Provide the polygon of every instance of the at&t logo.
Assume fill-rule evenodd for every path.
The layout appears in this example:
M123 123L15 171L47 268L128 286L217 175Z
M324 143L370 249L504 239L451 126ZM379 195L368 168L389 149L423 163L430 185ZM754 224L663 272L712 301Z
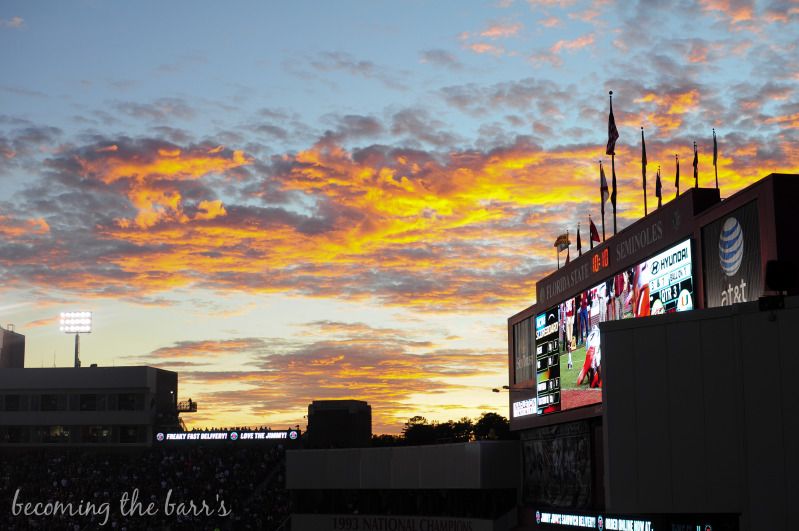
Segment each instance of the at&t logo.
M732 217L726 219L722 227L719 239L719 255L721 268L727 276L734 276L738 271L742 262L744 250L742 227L736 218Z

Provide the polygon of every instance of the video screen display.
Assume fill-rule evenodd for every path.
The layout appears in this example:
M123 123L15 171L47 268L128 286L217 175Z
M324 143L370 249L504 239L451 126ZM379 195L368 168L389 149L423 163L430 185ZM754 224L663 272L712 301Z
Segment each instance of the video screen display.
M536 338L535 343L537 363L538 413L545 414L601 402L602 374L599 322L661 314L693 309L694 289L692 271L691 242L686 240L638 264L609 278L603 282L568 299L552 309L536 317ZM553 318L557 325L553 331ZM553 359L556 352L558 360Z
M559 307L554 307L535 317L536 379L536 389L538 413L540 414L553 412L559 410L560 402L560 352L559 329Z

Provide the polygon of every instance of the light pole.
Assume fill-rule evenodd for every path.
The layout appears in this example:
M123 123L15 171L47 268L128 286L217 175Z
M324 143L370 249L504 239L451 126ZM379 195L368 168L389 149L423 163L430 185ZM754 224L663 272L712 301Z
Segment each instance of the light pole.
M62 332L75 334L74 367L78 369L81 365L79 355L80 348L79 335L82 333L91 333L92 321L92 313L87 311L76 311L72 312L61 312L60 329Z

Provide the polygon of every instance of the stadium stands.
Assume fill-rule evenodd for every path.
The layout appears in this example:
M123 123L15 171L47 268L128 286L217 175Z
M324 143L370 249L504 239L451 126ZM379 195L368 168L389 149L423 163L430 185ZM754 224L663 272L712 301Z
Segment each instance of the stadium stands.
M290 510L288 495L284 487L285 453L282 444L256 447L217 447L202 445L177 448L158 447L134 452L85 451L56 448L28 450L0 456L0 498L7 501L11 509L17 495L17 515L11 510L5 511L0 528L11 531L35 529L64 529L72 531L99 529L106 518L104 529L122 530L171 529L253 529L279 531L285 528ZM58 510L57 514L24 516L24 503L40 503L41 512L58 501L73 510ZM178 504L184 503L184 510L192 502L200 509L204 500L207 505L206 514L178 516ZM125 494L131 502L137 488L141 511L133 511L129 502L124 513L119 503ZM152 501L153 509L149 515L145 511ZM167 502L172 504L169 512Z

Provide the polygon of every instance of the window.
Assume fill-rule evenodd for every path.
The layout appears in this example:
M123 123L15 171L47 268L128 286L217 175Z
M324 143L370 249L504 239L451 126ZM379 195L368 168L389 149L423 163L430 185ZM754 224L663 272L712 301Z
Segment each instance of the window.
M96 411L98 408L98 402L96 394L80 394L80 411Z
M144 397L143 393L120 393L118 396L118 409L120 410L127 411L142 410L143 406Z
M138 441L139 428L136 426L122 426L120 429L120 443L134 443Z
M52 394L43 394L41 398L41 411L61 411L66 409L66 395Z
M20 411L20 395L5 395L5 411Z
M83 426L81 429L81 441L89 443L103 443L111 441L111 435L112 431L110 426Z

